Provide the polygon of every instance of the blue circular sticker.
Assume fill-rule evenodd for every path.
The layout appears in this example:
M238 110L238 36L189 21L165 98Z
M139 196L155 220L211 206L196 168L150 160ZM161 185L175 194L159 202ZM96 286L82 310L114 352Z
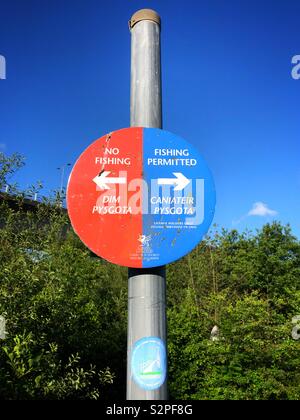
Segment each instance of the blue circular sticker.
M133 379L143 390L154 390L159 388L164 382L166 378L166 349L163 341L157 337L144 337L136 342L132 351L131 366Z

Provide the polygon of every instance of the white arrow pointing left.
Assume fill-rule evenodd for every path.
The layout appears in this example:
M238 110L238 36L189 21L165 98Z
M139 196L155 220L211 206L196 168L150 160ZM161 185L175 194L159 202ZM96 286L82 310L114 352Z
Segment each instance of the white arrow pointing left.
M126 178L124 177L108 177L108 176L110 173L110 171L105 171L98 175L93 179L93 180L99 188L104 189L109 189L109 186L106 184L126 184Z

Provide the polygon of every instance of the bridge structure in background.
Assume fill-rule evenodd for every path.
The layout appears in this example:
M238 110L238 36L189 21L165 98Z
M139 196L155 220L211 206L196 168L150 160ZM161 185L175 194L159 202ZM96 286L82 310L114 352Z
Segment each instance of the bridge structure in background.
M21 207L18 200L22 196L22 207L24 211L30 211L35 212L40 204L44 203L44 199L36 193L32 194L24 194L21 192L18 194L11 192L9 185L7 185L0 189L0 202L4 201L13 209L17 209ZM63 212L67 212L67 209L62 205L56 207L60 208Z

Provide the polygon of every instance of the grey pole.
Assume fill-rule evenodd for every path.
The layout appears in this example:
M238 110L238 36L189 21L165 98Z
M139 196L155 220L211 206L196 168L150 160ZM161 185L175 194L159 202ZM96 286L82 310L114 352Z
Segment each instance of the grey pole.
M68 164L63 164L62 166L57 168L57 170L62 170L61 176L60 187L60 194L62 195L64 180L65 170L66 166L71 166L71 163L66 163Z
M65 165L63 165L62 168L61 180L60 189L60 194L62 195L63 188L64 174L65 169Z
M131 87L130 120L131 126L144 127L162 128L161 83L160 42L160 16L151 9L142 9L135 13L129 22L131 34ZM166 285L165 266L151 269L129 269L128 276L128 336L127 359L127 400L164 400L168 399L167 388L167 379L157 390L143 390L134 380L132 376L131 363L132 349L137 340L147 337L157 337L162 340L167 348L166 307Z

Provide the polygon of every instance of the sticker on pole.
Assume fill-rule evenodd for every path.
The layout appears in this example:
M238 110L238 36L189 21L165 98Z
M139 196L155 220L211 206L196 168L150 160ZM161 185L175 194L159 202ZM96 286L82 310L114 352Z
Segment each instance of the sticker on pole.
M70 176L67 191L67 205L70 218L74 230L89 249L97 255L113 263L128 267L145 268L168 264L186 255L199 243L207 232L213 219L215 206L215 189L212 175L204 159L193 146L177 135L160 129L133 127L115 131L100 138L90 145L81 155L74 166Z
M157 389L165 382L167 369L166 368L166 349L163 341L157 337L146 337L137 341L134 346L132 351L131 364L132 377L137 384L144 390L153 390Z

